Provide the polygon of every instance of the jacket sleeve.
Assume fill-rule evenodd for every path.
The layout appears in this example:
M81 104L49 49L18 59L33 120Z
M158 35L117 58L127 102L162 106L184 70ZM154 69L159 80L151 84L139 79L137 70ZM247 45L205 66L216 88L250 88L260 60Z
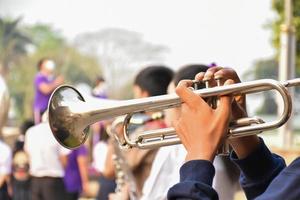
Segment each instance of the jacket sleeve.
M257 200L279 200L286 199L293 200L300 199L300 191L298 187L299 187L300 183L300 158L298 158L295 160L278 175L271 183L265 192L256 199Z
M180 169L180 182L175 185L169 189L167 196L169 200L181 200L185 199L204 200L218 200L218 196L216 191L212 188L212 184L213 178L215 174L215 170L213 165L211 162L204 160L193 160L185 163Z
M236 154L233 151L231 154L231 160L240 168L241 172L240 179L240 183L246 195L247 199L253 199L264 193L270 184L277 175L284 169L286 165L284 159L276 154L272 154L269 150L264 143L262 139L260 139L260 144L257 149L253 152L247 157L243 159L238 159Z

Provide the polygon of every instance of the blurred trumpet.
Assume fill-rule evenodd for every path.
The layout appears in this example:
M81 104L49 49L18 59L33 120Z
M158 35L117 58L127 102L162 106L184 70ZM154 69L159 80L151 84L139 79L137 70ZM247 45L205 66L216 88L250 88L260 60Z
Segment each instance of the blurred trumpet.
M129 195L130 199L134 200L138 199L137 196L137 188L133 173L132 172L126 160L123 155L119 146L119 142L116 137L118 133L117 128L123 124L123 117L119 117L115 119L111 125L108 125L106 129L108 134L113 138L112 140L112 144L114 148L113 161L114 161L116 178L116 187L115 189L116 199L122 199L122 190L126 183L130 184L129 185Z
M124 136L125 142L121 145L129 147L150 148L161 146L171 145L181 143L173 128L169 128L154 130L143 132L133 141L128 137L128 123L132 115L139 112L160 111L166 109L180 106L182 102L179 97L175 94L164 95L146 98L122 101L117 102L107 105L94 104L86 103L82 96L75 88L65 85L57 88L53 93L49 102L49 123L52 131L56 139L59 143L67 148L75 148L82 144L88 138L88 125L92 124L98 121L124 115L127 115L124 122ZM241 137L260 133L264 131L278 128L286 122L290 116L292 108L292 103L287 88L300 85L300 79L294 79L283 82L269 79L258 80L217 87L194 90L194 92L204 98L218 97L224 95L231 95L235 96L266 91L273 90L279 93L283 101L283 109L282 113L275 121L265 122L261 119L256 117L244 118L239 119L231 123L229 128L228 137Z

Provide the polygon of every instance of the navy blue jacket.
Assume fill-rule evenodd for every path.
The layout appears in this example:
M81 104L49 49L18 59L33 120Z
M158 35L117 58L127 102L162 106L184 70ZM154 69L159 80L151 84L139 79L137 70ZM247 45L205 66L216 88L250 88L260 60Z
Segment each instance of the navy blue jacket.
M239 160L234 152L230 156L232 161L237 164L241 171L240 182L242 187L245 192L247 199L266 200L300 200L300 158L298 158L291 163L287 168L284 161L280 156L279 156L270 152L261 139L259 147L250 155L244 159ZM168 199L171 200L187 199L204 200L218 200L218 196L216 192L212 187L212 181L215 173L215 169L211 162L203 160L194 160L185 163L180 170L180 182L171 188L168 193Z

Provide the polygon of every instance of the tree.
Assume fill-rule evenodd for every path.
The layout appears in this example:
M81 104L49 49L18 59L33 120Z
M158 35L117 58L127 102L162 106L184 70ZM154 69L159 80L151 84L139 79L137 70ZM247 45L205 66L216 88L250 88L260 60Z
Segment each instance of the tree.
M21 18L19 18L12 20L0 17L0 73L5 77L6 77L9 71L9 69L12 64L17 62L22 56L26 55L27 51L26 46L32 42L28 36L19 28L19 23L20 25Z
M268 26L268 27L272 29L272 41L273 45L276 50L276 58L278 58L280 51L280 28L284 21L284 1L282 0L273 0L272 3L272 7L275 12L277 16L274 21L271 22ZM293 0L293 24L295 28L296 40L296 72L297 76L300 75L300 1L298 0Z
M57 66L57 73L63 75L67 84L76 84L82 82L92 85L97 75L101 74L101 69L97 59L90 55L80 53L76 48L66 42L66 39L56 30L50 26L45 24L35 24L37 25L23 27L24 31L31 37L34 45L30 54L21 58L17 64L12 65L10 69L11 71L8 78L8 83L11 95L14 100L14 108L19 119L32 118L32 106L34 94L33 81L34 77L37 72L37 68L36 65L39 60L44 57L48 57L54 60Z
M277 79L278 75L278 62L273 58L268 58L270 59L265 59L257 60L254 64L254 66L243 74L243 78L247 80L260 79L269 78L273 79Z
M266 79L270 79L269 78L273 79L277 79L278 75L278 63L275 59L271 58L270 59L260 60L259 60L254 63L254 67L249 70L244 74L243 73L243 77L245 80ZM263 98L263 102L261 106L256 110L257 114L276 114L277 110L276 101L273 93L271 92L263 92L262 94ZM261 99L261 94L260 97Z
M130 80L132 80L137 69L151 62L161 63L163 59L163 55L168 49L164 46L150 43L144 40L141 34L136 32L115 28L111 28L92 33L86 33L79 36L75 39L75 45L83 52L93 53L98 57L102 67L105 78L110 86L111 97L120 98L123 90L123 86Z
M272 0L272 8L277 16L266 27L272 30L272 44L276 51L274 57L267 59L261 59L254 63L254 67L246 72L243 76L247 79L256 79L269 78L278 79L278 64L280 49L280 32L281 32L280 28L284 21L284 0ZM295 26L296 42L296 76L298 77L300 74L300 0L294 0L293 3L293 25ZM257 112L269 114L277 114L277 107L275 103L275 96L265 92L264 97L264 101L261 107ZM300 90L296 87L296 97L299 96Z

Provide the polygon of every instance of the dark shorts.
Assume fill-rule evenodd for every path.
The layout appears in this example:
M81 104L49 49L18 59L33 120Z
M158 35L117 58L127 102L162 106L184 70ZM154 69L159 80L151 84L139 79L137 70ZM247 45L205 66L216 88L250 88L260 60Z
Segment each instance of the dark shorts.
M31 194L32 200L65 200L66 196L63 180L62 178L44 177L32 177L31 182Z
M11 200L11 199L8 194L7 184L5 182L0 188L0 200Z
M108 200L108 197L110 193L114 193L116 186L115 180L108 179L103 176L100 176L99 181L100 188L98 193L97 200Z

